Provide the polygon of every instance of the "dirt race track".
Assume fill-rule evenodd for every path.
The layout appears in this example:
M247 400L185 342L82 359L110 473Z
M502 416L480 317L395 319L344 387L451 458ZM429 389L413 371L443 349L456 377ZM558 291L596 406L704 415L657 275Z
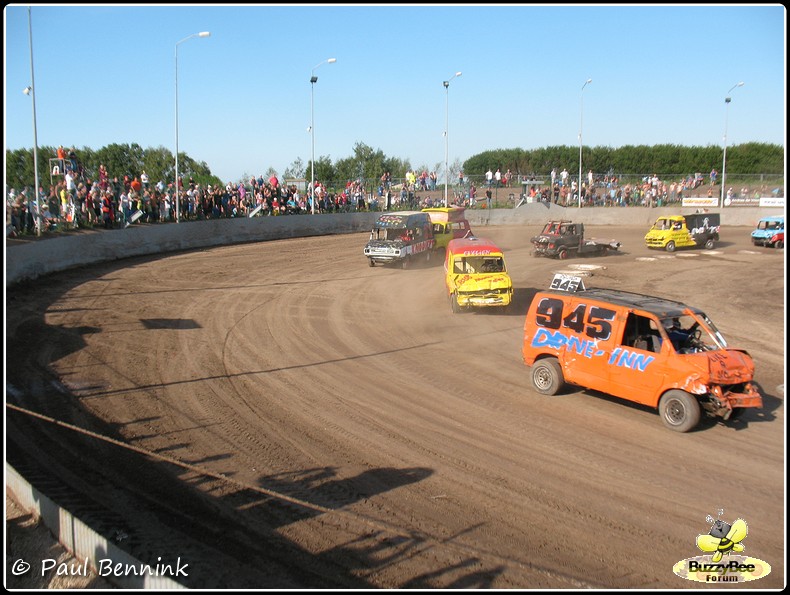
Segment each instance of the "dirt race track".
M368 234L293 239L142 258L59 274L7 290L7 402L87 430L83 433L6 408L8 461L143 562L180 561L189 564L184 585L195 588L527 588L706 588L673 575L674 563L700 554L695 537L710 530L706 515L749 523L744 554L770 563L771 574L747 587L777 590L785 585L784 251L750 246L748 228L727 228L715 250L678 251L672 256L643 247L644 228L588 226L588 235L621 240L619 255L561 261L532 257L529 239L540 227L500 226L474 230L503 246L516 290L513 312L451 312L439 262L407 269L369 266L361 251ZM604 265L584 280L588 287L607 287L663 296L699 306L712 318L732 346L748 349L755 361L765 406L731 422L704 421L697 430L683 435L666 429L655 411L578 389L550 398L531 390L520 350L525 312L533 294L571 264Z

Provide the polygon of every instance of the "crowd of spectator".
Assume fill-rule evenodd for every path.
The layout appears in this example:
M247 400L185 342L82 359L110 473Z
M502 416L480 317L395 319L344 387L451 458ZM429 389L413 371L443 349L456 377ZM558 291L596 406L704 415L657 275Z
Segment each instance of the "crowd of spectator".
M616 175L595 176L591 170L586 181L582 181L580 193L576 179L568 181L568 175L555 176L553 170L551 178L553 183L550 187L541 189L537 184L533 185L527 184L526 195L533 201L553 202L562 206L635 206L658 207L682 202L684 196L689 196L692 191L703 185L704 179L701 173L690 174L677 180L668 182L659 178L656 174L644 176L640 182L631 182L621 183ZM714 197L712 184L707 191L708 197ZM741 191L748 193L748 188Z
M145 171L136 176L111 177L103 163L99 166L97 180L87 175L73 148L68 152L59 146L57 172L63 176L46 191L40 186L38 195L44 231L84 226L118 228L133 224L259 216L271 216L377 210L417 209L443 204L443 194L437 195L437 172L409 170L395 183L390 172L383 172L376 190L369 190L361 179L347 181L344 188L337 190L318 180L302 189L293 184L284 184L276 177L251 177L247 182L207 185L180 179L177 194L172 184L165 185L161 180L153 185ZM680 202L684 196L704 184L703 174L698 173L668 182L655 175L642 177L641 182L621 183L616 175L596 175L589 171L579 190L577 182L565 170L559 172L551 170L550 181L531 176L517 176L521 202L551 202L563 206L662 206ZM478 197L474 178L459 171L458 180L447 197L450 206L492 208L492 190L511 187L515 178L509 169L504 174L497 168L478 177L485 188L484 197ZM7 235L35 231L36 197L29 187L17 193L12 187L7 196ZM712 196L717 173L713 169L707 196ZM727 196L736 195L731 189Z

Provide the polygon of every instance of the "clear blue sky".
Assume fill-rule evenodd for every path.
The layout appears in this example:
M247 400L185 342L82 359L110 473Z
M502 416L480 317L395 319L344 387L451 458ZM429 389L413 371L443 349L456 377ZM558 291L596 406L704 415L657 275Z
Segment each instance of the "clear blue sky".
M451 163L490 149L577 145L580 126L585 146L616 146L645 144L722 145L726 123L728 145L752 141L786 145L786 10L780 4L708 5L313 5L31 5L38 145L100 148L115 143L175 149L175 46L190 34L208 30L212 35L178 44L179 150L208 165L225 182L274 169L280 174L299 157L305 164L311 159L311 76L314 66L334 57L314 71L319 80L314 86L315 156L336 160L352 156L357 141L432 170L445 161L445 120L449 112L449 151ZM28 5L4 7L5 149L33 147L32 99L21 92L31 81ZM733 91L728 115L724 100L731 86L746 83ZM461 70L446 92L442 82Z

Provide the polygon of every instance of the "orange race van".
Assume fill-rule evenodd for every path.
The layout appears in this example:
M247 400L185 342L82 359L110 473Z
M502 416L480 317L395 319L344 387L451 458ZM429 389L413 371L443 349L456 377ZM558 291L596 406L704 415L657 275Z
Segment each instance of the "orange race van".
M536 391L549 395L557 394L568 383L606 393L657 409L666 427L685 433L697 425L703 411L709 416L732 420L746 409L762 407L762 398L753 380L755 363L746 351L727 347L726 341L710 319L699 309L668 299L609 289L589 289L573 293L555 290L537 292L526 314L522 352L525 364L531 367L531 381Z
M422 209L422 212L428 213L433 227L433 233L436 240L435 250L445 250L449 242L453 239L463 238L472 235L471 227L465 216L465 207L432 207Z
M451 240L447 246L445 258L445 282L452 309L455 314L467 307L508 307L512 301L513 291L512 282L508 274L503 252L498 246L491 241L483 238L471 237Z

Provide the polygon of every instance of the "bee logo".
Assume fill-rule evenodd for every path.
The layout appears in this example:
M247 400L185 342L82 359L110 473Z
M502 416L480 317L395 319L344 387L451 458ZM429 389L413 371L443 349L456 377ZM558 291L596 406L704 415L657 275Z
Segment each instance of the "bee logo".
M721 518L713 519L710 515L705 518L712 526L708 535L698 535L697 540L697 547L704 552L713 553L712 562L719 562L725 553L736 552L742 552L745 546L740 543L747 535L748 529L745 521L739 518L731 525L720 519ZM719 518L723 514L723 510L719 509L718 514Z

